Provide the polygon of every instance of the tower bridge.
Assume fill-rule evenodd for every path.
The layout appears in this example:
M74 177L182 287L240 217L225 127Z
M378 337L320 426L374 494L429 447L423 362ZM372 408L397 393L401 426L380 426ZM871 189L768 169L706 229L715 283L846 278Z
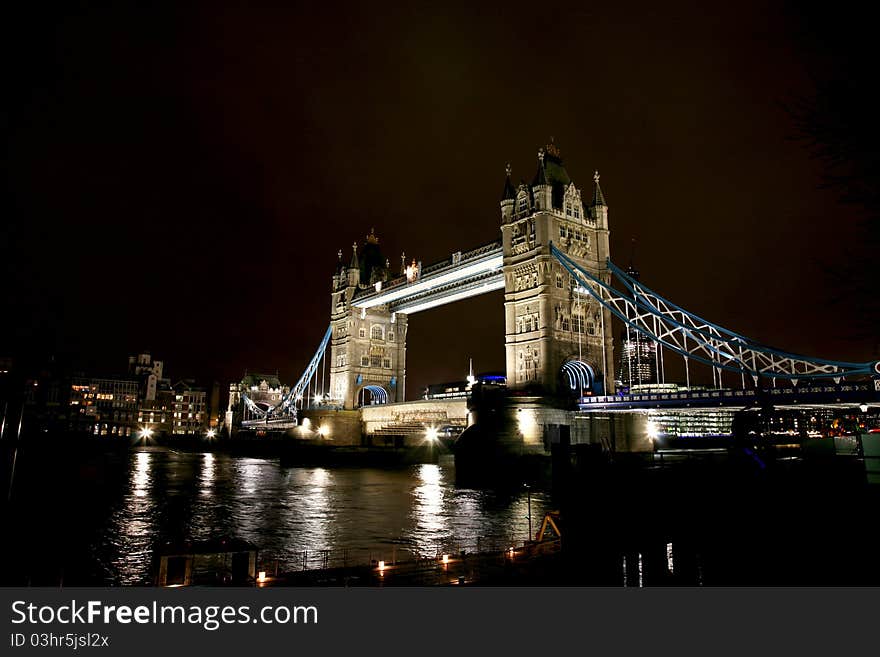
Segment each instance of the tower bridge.
M598 171L593 175L590 193L585 195L569 176L557 146L552 143L538 150L537 169L531 183L514 183L508 164L500 201L500 238L426 266L401 256L400 274L392 275L390 262L382 253L377 236L371 231L363 245L353 244L351 259L345 264L341 250L331 282L329 326L305 372L293 386L285 388L273 405L256 402L241 384L231 389L229 421L238 416L243 427L295 427L298 413L320 410L347 411L406 403L406 347L409 315L503 288L505 366L508 389L524 401L519 404L520 418L529 416L528 429L517 433L535 449L544 445L546 426L575 423L590 413L629 412L637 414L658 407L687 409L701 407L744 408L759 402L782 406L806 401L822 405L879 403L880 362L847 362L808 357L772 348L701 318L657 294L611 260L607 206ZM668 358L683 358L686 377L684 391L623 395L615 389L613 322L620 323L654 348L656 384L666 384L664 364ZM710 368L714 389L697 392L691 386L691 367Z

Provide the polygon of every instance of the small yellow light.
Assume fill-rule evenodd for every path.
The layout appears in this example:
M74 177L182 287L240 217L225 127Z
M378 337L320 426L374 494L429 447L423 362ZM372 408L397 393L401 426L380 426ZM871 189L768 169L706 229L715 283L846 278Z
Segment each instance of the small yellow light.
M447 554L443 554L442 557L442 563L444 564L448 564L449 562L449 555Z
M262 583L266 581L267 577L266 576L266 571L259 571L258 576L258 582Z
M385 563L384 560L380 560L378 563L378 568L380 571L384 571L385 567Z

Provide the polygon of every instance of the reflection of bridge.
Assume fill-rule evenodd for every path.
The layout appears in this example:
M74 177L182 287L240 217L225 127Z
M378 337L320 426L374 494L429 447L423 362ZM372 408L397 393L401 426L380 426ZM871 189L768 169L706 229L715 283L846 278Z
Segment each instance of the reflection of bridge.
M302 377L273 405L259 405L243 389L237 398L243 426L284 427L296 425L298 412L333 409L349 410L405 402L405 357L409 315L494 290L504 290L506 377L510 390L555 401L557 409L579 407L577 414L657 408L780 406L810 403L823 406L877 404L876 386L858 379L880 378L880 363L837 361L807 357L772 348L705 320L657 294L610 260L608 210L597 172L588 198L571 180L553 143L538 153L537 171L531 184L513 185L509 167L501 199L501 239L426 266L401 256L400 276L394 276L374 234L361 246L355 245L350 263L344 264L341 251L332 281L330 325ZM686 381L683 391L615 396L613 322L642 337L658 363L664 364L671 358L683 358ZM528 409L533 430L521 432L540 445L545 423L566 423L576 415L543 412L539 406ZM695 366L710 369L715 390L692 391L691 371ZM660 366L650 383L665 384L665 367Z

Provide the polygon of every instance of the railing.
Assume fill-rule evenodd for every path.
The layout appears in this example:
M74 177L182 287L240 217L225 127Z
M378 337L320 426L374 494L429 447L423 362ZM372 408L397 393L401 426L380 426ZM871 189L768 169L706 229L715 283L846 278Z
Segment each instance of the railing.
M683 401L709 399L728 399L757 398L763 395L768 395L772 397L789 396L800 396L818 394L852 393L873 392L873 386L866 384L845 384L829 386L807 386L771 388L760 392L754 389L739 390L729 389L705 390L697 390L663 393L644 393L614 396L598 396L584 397L580 399L580 404L587 406L594 405L636 403L655 401Z
M500 556L509 555L512 547L515 554L522 552L526 537L500 534L492 536L482 536L463 538L450 536L429 547L418 548L407 541L401 541L384 548L367 548L315 549L292 552L286 558L262 552L258 570L266 572L268 576L314 571L375 566L381 561L389 566L405 563L409 564L442 562L443 554L458 558L462 555L479 555L496 554Z

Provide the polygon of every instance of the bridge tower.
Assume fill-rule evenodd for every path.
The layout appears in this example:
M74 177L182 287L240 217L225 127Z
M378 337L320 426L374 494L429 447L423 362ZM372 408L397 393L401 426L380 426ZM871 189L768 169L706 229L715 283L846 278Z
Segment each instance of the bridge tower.
M614 394L613 337L610 315L584 291L574 286L570 275L550 253L550 241L578 264L606 282L611 280L605 264L609 254L608 208L600 185L598 171L594 176L592 199L585 202L581 191L571 180L565 168L558 147L552 142L538 151L537 173L529 186L523 180L517 187L512 183L509 165L500 203L505 287L505 341L508 388L555 394Z
M338 252L339 262L333 277L331 295L330 390L331 402L352 410L364 405L405 401L405 361L407 322L406 315L389 312L387 304L366 309L352 307L352 299L357 291L372 288L379 289L389 278L389 262L381 253L378 239L372 230L361 247L354 243L351 263L346 267L342 260L342 250Z

